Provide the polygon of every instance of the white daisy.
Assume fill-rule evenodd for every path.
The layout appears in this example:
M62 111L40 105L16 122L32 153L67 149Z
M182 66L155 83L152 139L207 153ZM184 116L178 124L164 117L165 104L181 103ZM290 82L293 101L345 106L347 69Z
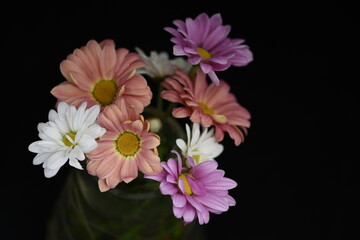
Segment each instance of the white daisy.
M33 160L33 164L36 165L43 164L45 177L49 178L54 176L65 163L69 160L70 165L78 169L83 169L79 162L85 160L85 154L93 150L97 147L97 143L95 139L103 135L107 131L98 125L96 121L98 115L100 111L100 107L96 105L86 110L87 103L85 102L77 109L73 106L71 106L64 102L60 102L57 108L57 112L54 110L50 110L49 115L49 121L46 123L39 123L38 126L39 136L41 140L34 142L29 145L28 150L37 154Z
M221 154L224 148L220 143L216 142L214 134L214 129L210 129L208 132L208 128L202 127L202 132L200 135L200 125L197 123L193 123L192 132L188 124L186 124L187 139L187 143L182 139L177 139L176 142L177 146L181 149L183 156L187 157L190 156L194 159L197 164L208 160L212 160Z
M178 57L170 60L168 53L164 52L156 53L158 52L152 51L150 52L150 56L147 56L140 48L135 48L139 55L142 60L146 62L147 66L146 66L137 70L139 74L146 74L153 78L157 78L162 79L169 76L172 76L177 68L180 68L183 72L187 73L191 70L192 65L187 62L184 58Z

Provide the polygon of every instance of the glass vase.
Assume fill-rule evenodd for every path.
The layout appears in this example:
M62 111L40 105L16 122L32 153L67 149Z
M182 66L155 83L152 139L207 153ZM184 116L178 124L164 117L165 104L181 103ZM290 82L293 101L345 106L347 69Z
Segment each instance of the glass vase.
M88 174L86 170L71 169L65 182L63 190L55 204L53 213L49 221L46 236L47 240L63 240L72 239L77 240L81 239L92 240L148 240L205 239L203 231L196 221L188 225L184 226L182 219L175 218L172 211L172 204L170 196L162 195L159 190L159 183L155 181L143 178L143 176L140 172L138 178L127 184L122 182L117 187L106 192L100 192L98 187L97 178ZM161 138L161 143L158 149L161 160L166 161L169 157L171 149L175 149L175 139L185 136L183 130L173 118L162 115L155 109L148 109L144 114L145 118L157 117L161 122L162 127L157 133Z

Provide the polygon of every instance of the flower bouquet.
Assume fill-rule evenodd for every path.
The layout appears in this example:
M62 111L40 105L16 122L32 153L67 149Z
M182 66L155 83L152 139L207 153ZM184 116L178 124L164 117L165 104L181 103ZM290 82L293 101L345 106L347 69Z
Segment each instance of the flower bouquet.
M250 113L238 103L227 82L218 78L215 72L225 70L232 66L246 66L252 59L252 53L242 39L229 39L230 26L223 25L220 13L212 16L202 13L194 19L177 20L173 22L176 27L165 27L172 36L174 59L170 59L166 52L151 52L149 57L138 47L134 53L124 48L116 48L114 40L108 39L98 42L92 39L84 46L73 51L60 65L60 71L66 80L53 88L50 93L57 98L56 110L50 110L48 122L38 124L39 140L29 145L29 151L36 153L32 164L43 166L45 177L52 178L67 161L72 167L49 224L47 234L48 239L135 239L187 239L190 233L193 240L201 233L195 228L210 221L210 213L219 214L235 205L235 199L229 195L229 190L237 186L236 182L224 176L224 171L219 169L216 159L225 149L221 143L226 132L237 146L243 141L250 125Z

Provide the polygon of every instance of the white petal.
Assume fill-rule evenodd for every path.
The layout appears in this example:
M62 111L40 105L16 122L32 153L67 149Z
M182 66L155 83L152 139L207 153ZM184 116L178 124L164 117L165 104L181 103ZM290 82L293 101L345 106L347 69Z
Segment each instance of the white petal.
M74 106L70 106L66 113L66 116L67 122L71 131L76 132L78 129L75 128L75 124L76 114L77 111L75 107Z
M70 159L69 163L71 166L76 168L80 170L83 170L83 168L79 162L78 160L73 160L75 159L71 160Z
M28 150L35 153L52 152L53 152L60 148L60 147L56 142L52 141L41 140L39 141L34 142L29 145Z
M200 136L200 132L199 125L194 123L193 127L191 140L190 144L192 147L196 147L195 146L198 142Z
M57 111L60 118L60 116L65 116L70 106L71 105L69 105L65 102L60 102L57 107Z
M187 144L189 147L190 143L190 138L191 140L190 132L190 128L188 124L186 124L186 128L187 138Z
M100 110L100 109L99 105L95 105L90 108L86 110L85 117L86 118L85 121L87 125L88 126L94 123L96 120L99 114Z
M83 135L79 142L78 143L79 147L81 148L84 153L88 153L93 150L97 147L97 143L93 137L87 135Z
M184 140L182 139L176 139L176 143L179 148L184 152L186 152L187 148L187 146Z
M44 127L43 129L43 133L49 137L53 139L62 139L62 136L57 128L49 127Z
M38 131L41 132L44 127L48 126L48 124L46 123L39 123L37 127Z
M65 164L68 159L68 157L66 153L66 151L59 151L54 153L44 162L44 166L47 168L52 169L57 169L61 167Z
M49 121L54 121L59 118L58 114L55 110L51 109L49 112L48 117Z
M94 138L95 139L100 137L106 133L106 129L99 126L100 125L95 124L91 126L85 131L84 130L84 134L88 135Z
M54 169L50 169L46 168L45 167L44 172L45 177L50 178L56 175L60 168Z
M33 164L36 165L42 164L45 160L49 158L52 153L38 153L33 160Z
M57 127L60 131L62 134L66 134L70 132L70 130L66 121L64 121L59 118L60 119L56 119L55 122L55 123Z

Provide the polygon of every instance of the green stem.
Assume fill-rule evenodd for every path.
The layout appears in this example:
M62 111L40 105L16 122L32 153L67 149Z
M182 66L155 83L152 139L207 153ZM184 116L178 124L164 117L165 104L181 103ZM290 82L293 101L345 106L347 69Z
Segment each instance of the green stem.
M76 188L75 190L74 188L75 199L77 207L78 207L79 213L83 220L84 225L88 233L91 240L95 240L95 237L92 231L86 215L81 203L80 197L80 193L77 190L80 188ZM79 175L76 177L80 177Z
M161 96L161 92L162 92L164 88L163 87L161 84L159 84L157 98L157 108L158 112L162 112L163 108L163 100Z

